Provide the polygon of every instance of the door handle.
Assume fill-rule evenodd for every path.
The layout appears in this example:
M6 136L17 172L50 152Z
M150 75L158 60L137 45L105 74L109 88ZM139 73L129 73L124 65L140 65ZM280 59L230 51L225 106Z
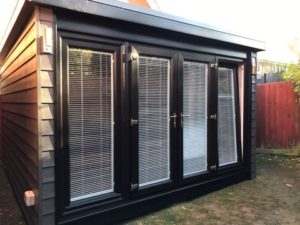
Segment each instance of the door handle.
M183 127L183 126L184 120L183 122L184 117L191 117L191 115L189 114L185 114L181 113L181 127Z
M173 119L173 128L176 128L176 125L177 115L178 114L174 113L169 117L172 119Z

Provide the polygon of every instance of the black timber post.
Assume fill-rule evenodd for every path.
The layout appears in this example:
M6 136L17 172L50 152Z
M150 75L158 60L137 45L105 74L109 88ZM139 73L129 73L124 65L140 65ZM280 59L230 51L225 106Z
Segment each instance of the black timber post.
M256 86L257 64L257 58L256 53L250 51L247 55L246 76L246 81L245 90L246 94L245 103L245 128L246 126L245 133L245 143L244 147L245 151L245 162L249 170L249 178L253 180L256 176Z

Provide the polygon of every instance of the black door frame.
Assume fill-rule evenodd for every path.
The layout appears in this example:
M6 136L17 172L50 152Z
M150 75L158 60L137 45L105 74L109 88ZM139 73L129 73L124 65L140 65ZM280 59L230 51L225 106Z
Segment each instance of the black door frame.
M170 84L169 103L170 115L177 112L177 51L169 49L147 45L136 44L134 43L129 43L128 48L127 57L129 72L129 81L131 92L130 104L131 108L131 116L130 120L134 120L138 121L138 70L139 66L138 61L139 56L158 57L168 59L170 60L170 75L169 79ZM177 140L176 127L172 127L173 121L171 118L169 122L170 126L170 176L170 180L147 186L141 188L138 187L139 181L138 182L139 177L138 170L139 172L138 147L138 124L131 124L130 132L131 134L131 149L130 147L131 159L130 168L131 174L130 178L131 198L139 197L145 195L169 189L176 186L178 177L177 162ZM178 124L178 118L175 118L175 123Z
M56 56L61 64L57 67L59 76L58 76L56 81L57 87L57 110L56 115L57 119L56 126L56 137L58 137L57 146L57 150L55 155L56 159L56 191L56 197L58 200L56 203L56 212L59 217L66 212L75 210L93 204L97 204L102 207L106 207L121 198L121 188L122 184L121 177L122 167L121 169L120 145L119 140L121 135L120 130L120 113L119 84L118 77L120 69L119 65L120 59L120 47L114 43L104 42L90 42L69 37L63 37L63 33L58 33L61 38L58 44L59 54ZM114 176L114 192L73 202L70 201L70 175L69 152L69 143L68 139L69 135L68 114L69 89L68 72L68 48L74 48L108 52L109 53L113 54L113 89L114 87L113 93L114 103L113 107L114 115Z
M208 54L194 53L182 51L179 53L178 72L179 70L178 77L178 115L182 115L180 114L183 113L183 63L185 61L189 61L203 63L207 64L208 68L207 91L207 116L209 116L214 105L212 103L213 101L212 82L214 78L214 70L212 66L215 62L217 56L210 55ZM193 182L207 179L207 177L211 176L210 166L214 163L215 154L213 150L214 148L213 146L215 141L211 138L213 133L213 126L212 121L207 118L207 170L198 174L193 174L189 176L183 177L183 127L178 128L179 149L178 153L179 181L181 185Z
M215 80L213 81L215 82L214 86L216 87L214 92L216 105L215 106L215 112L217 115L218 103L218 68L221 67L233 69L234 94L235 102L235 116L236 114L235 120L236 130L237 158L237 162L222 166L219 165L218 149L218 145L217 140L218 130L217 132L218 127L216 127L216 134L215 132L216 140L216 162L217 170L221 171L233 168L237 168L237 169L243 166L242 150L241 141L241 137L240 116L240 112L239 89L239 80L238 67L244 65L245 65L245 61L241 59L232 58L226 57L217 57L216 60ZM244 70L244 77L245 75L245 68Z

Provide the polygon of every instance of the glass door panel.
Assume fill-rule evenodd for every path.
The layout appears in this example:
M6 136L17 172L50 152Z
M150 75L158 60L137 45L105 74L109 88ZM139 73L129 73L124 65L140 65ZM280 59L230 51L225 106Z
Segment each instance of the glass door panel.
M157 57L139 56L138 79L138 115L139 119L138 132L138 176L139 187L140 187L165 181L170 179L170 123L169 119L170 111L169 95L170 91L170 61L171 60Z
M69 48L68 53L68 75L69 89L68 120L69 128L68 132L69 136L70 174L70 201L75 201L102 195L113 192L114 183L113 154L113 83L113 54L82 49Z
M183 175L186 176L199 173L207 170L207 98L208 64L196 62L183 61L183 114L181 115L183 130Z
M238 162L237 150L236 119L236 113L235 106L236 102L235 95L234 74L234 69L230 68L223 67L219 67L218 70L218 115L218 146L219 166L222 166Z

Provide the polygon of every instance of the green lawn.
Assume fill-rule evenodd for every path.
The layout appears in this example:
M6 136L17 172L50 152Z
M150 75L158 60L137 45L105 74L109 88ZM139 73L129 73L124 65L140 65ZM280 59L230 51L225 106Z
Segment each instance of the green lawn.
M257 155L257 178L254 180L249 180L209 194L190 201L174 205L170 207L126 223L128 225L144 225L148 224L155 225L166 225L177 224L190 225L194 224L217 225L292 225L300 225L300 157L289 157L265 155ZM8 184L2 168L1 167L0 172L0 225L19 225L24 224L22 217L19 211L13 195Z

